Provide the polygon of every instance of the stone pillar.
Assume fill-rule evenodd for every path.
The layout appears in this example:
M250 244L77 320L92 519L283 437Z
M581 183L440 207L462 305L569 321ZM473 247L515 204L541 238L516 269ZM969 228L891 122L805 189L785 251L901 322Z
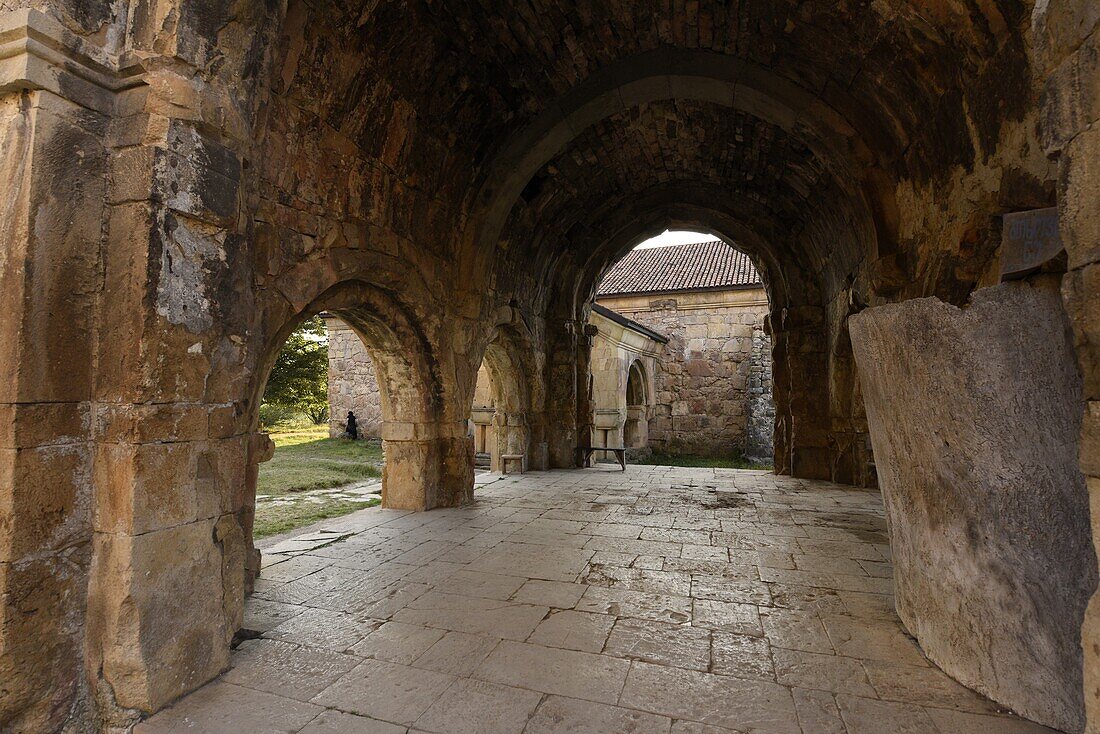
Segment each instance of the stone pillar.
M383 425L383 449L385 460L383 474L382 503L384 507L395 509L422 510L459 505L472 499L473 477L473 440L468 434L467 422L463 421L418 424L389 421Z
M1081 385L1057 286L1018 282L978 290L963 310L929 297L868 309L849 320L890 529L898 613L930 659L958 680L1027 717L1060 730L1079 732L1084 726L1081 617L1097 583L1097 565L1088 519L1089 500L1076 457L1081 418Z
M777 410L775 468L777 473L812 479L831 479L831 458L829 445L828 390L825 359L825 325L822 308L814 306L800 306L781 309L780 318L773 320L774 396Z
M550 468L573 468L576 464L576 448L578 444L578 374L577 365L579 340L576 321L558 321L548 336L549 348L547 370L548 378L546 435Z
M89 81L80 82L87 95L77 102L61 96L61 87L79 80L67 70L51 69L33 51L65 55L33 41L0 64L0 220L3 255L0 265L0 475L0 721L5 731L59 731L69 715L81 717L91 704L83 669L85 599L91 554L94 446L91 440L95 371L95 321L101 284L102 221L104 217L109 152L104 145L111 94ZM33 28L48 36L62 33L55 22L33 10L0 14L0 31L15 49L18 36Z
M593 392L592 359L593 340L597 333L597 327L590 324L578 324L578 329L582 335L578 340L575 366L577 391L576 407L577 434L582 445L592 445L592 438L596 419ZM573 465L578 465L575 457Z
M221 314L241 312L230 294L248 294L250 276L247 263L236 261L244 249L236 232L241 167L236 153L201 132L191 121L141 114L114 122L118 136L141 144L122 146L115 154L111 212L108 219L107 272L97 394L100 407L94 514L95 539L88 600L87 670L99 682L101 714L120 727L138 712L152 712L211 679L227 667L229 642L241 623L251 547L243 524L252 521L246 468L257 461L240 399L247 394L246 324Z

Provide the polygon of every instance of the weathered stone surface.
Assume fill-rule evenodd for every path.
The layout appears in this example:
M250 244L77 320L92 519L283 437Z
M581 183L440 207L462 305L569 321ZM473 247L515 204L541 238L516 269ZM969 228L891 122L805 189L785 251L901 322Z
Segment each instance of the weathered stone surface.
M890 519L898 612L927 655L959 680L1028 717L1067 731L1083 731L1081 620L1098 578L1088 518L1088 497L1076 458L1083 400L1066 318L1056 289L1041 280L1035 284L1013 283L975 291L971 304L961 309L930 298L870 309L851 318L852 335L880 479Z
M473 487L466 427L480 363L491 353L512 367L502 419L503 446L526 448L530 468L571 466L575 446L595 428L586 311L602 272L634 243L669 226L701 228L738 243L757 260L769 294L778 473L865 483L874 478L862 398L853 367L847 317L868 306L932 295L957 306L996 272L998 218L1006 212L1057 205L1067 254L1064 295L1087 399L1097 395L1096 85L1099 14L1088 0L847 4L536 0L485 7L459 3L152 3L16 0L0 7L0 235L0 407L16 421L0 458L0 565L3 569L0 720L37 732L129 723L120 701L149 711L217 673L258 560L249 550L259 397L280 344L301 319L328 309L363 335L388 386L388 502L418 510L467 502ZM750 533L736 547L775 563L772 600L822 611L861 603L882 614L882 578L796 568L792 549ZM677 540L616 547L584 550L482 540L491 564L569 582L597 550L649 558ZM580 599L601 613L618 604L655 616L692 618L690 607L654 608L633 589L606 588ZM846 701L840 709L856 729L908 708ZM1093 729L1098 727L1099 646L1087 644L1085 677ZM38 569L46 578L41 614L24 615ZM698 550L667 559L678 570L723 554ZM703 386L714 368L695 364L680 379ZM682 430L704 429L691 405L683 405ZM1097 604L1086 619L1086 640L1098 638ZM1092 477L1094 447L1085 441L1081 464ZM979 468L960 459L955 469L977 476ZM730 688L695 676L715 693Z

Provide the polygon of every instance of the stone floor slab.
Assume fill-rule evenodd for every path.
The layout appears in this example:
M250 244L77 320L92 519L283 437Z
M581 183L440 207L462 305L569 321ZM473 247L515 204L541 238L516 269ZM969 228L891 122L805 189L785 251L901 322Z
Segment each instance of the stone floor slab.
M135 734L176 734L200 732L207 734L240 734L247 732L293 733L298 731L324 710L319 706L216 680L135 727Z
M305 647L277 640L256 639L243 642L234 652L231 659L231 669L221 677L224 681L249 688L260 690L303 701L307 701L361 662L353 656L326 650Z
M620 732L632 734L669 734L672 721L666 717L611 705L557 696L549 696L541 705L524 730L524 734L607 734L611 732Z
M450 631L412 662L412 666L463 677L469 677L474 671L499 643L501 639Z
M630 662L613 657L504 640L475 672L475 677L486 681L515 685L537 691L606 703L616 703L630 666Z
M456 682L417 720L415 727L419 730L444 734L520 734L543 697L541 693L477 680L464 679Z
M420 597L393 615L394 620L416 625L430 626L442 629L519 640L525 640L550 610L548 608L502 601L442 593L432 591Z
M610 655L662 665L704 671L708 671L711 661L711 631L704 628L648 620L620 619L615 624L604 650Z
M729 728L738 731L764 731L776 734L801 734L790 692L782 686L764 681L751 681L731 677L635 662L632 666L620 701L620 705L687 720Z
M384 722L369 718L333 710L326 710L299 732L299 734L403 734L407 731L406 727Z
M526 641L532 643L552 647L596 653L601 652L615 622L615 617L571 610L552 611L538 626Z
M313 699L313 703L407 726L413 724L444 692L457 679L453 676L377 660L367 660L343 676Z

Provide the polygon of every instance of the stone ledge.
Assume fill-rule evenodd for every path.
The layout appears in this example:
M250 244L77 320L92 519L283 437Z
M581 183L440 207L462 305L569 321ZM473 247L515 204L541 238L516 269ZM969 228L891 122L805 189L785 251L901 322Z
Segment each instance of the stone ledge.
M0 91L27 90L45 90L81 105L102 113L114 111L114 94L144 84L144 68L130 54L113 60L102 50L67 30L51 16L32 9L23 9L0 15Z

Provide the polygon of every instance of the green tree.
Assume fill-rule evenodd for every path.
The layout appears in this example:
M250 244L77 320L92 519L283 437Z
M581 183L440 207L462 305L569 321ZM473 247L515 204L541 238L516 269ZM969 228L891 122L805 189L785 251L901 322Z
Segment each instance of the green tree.
M328 417L327 372L328 367L327 334L323 321L318 315L305 322L288 337L271 371L265 390L263 403L302 412L316 424L323 423Z

